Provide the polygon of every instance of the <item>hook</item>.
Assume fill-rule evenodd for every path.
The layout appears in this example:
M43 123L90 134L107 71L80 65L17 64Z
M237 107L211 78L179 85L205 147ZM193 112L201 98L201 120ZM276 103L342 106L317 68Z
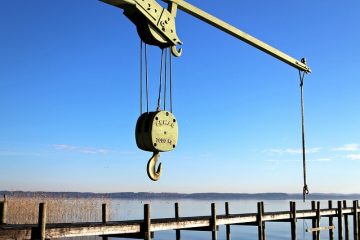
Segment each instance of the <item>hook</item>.
M174 45L171 47L171 51L174 56L179 57L181 56L182 52L182 48L181 48L178 50L177 51L176 45Z
M156 181L160 179L160 177L162 169L162 165L160 162L156 171L156 164L160 156L159 152L154 152L153 155L148 162L147 167L147 173L150 179L154 181Z

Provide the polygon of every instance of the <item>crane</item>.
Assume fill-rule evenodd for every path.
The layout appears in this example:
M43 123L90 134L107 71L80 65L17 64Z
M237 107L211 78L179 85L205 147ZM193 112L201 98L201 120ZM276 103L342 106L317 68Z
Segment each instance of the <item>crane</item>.
M191 15L252 46L299 70L301 93L302 134L303 170L304 183L303 192L303 197L305 202L305 195L309 193L306 181L305 141L304 132L303 88L304 75L311 72L310 68L307 64L305 58L298 60L275 48L208 13L192 5L184 0L160 0L167 3L167 8L162 7L156 0L99 0L124 10L124 14L132 22L136 25L137 31L142 41L148 44L157 46L163 49L170 48L173 56L180 57L182 53L182 49L177 46L182 44L176 32L176 18L177 10L179 9ZM149 165L151 161L149 161L148 168L149 177L156 181L159 177L159 174L149 174ZM141 143L141 148L150 151L151 148L145 147L146 143ZM150 166L155 169L154 163ZM159 155L154 153L154 157Z
M154 0L99 0L101 1L115 6L124 10L124 15L126 16L136 25L139 36L147 44L159 46L160 48L171 47L171 51L173 55L179 57L182 53L181 49L177 50L177 45L181 45L182 43L176 33L176 21L177 8L215 27L262 51L299 70L306 73L310 73L311 71L304 60L300 61L248 34L210 14L198 8L183 0L161 0L169 5L167 9L162 7L159 3Z

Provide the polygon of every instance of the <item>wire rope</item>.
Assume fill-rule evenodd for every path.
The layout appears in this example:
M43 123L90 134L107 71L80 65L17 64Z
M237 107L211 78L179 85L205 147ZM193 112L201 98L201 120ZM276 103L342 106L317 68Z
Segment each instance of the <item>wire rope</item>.
M147 45L145 42L145 62L146 74L145 72L146 76L146 102L147 114L149 111L149 93L148 89L149 89L148 70L148 64L147 49Z
M164 110L166 110L166 101L167 85L167 64L168 66L167 56L168 48L165 49L164 57L164 61L165 65L164 70Z
M160 74L159 89L158 98L157 107L157 111L160 111L161 107L161 99L162 83L162 76L163 62L164 50L163 48L161 54L160 69Z
M306 198L306 194L307 196L309 193L306 176L306 156L305 137L305 130L304 111L304 98L303 94L304 88L304 82L305 72L301 73L301 71L299 71L300 82L301 100L301 115L302 135L302 150L303 170L303 179L304 183L303 190L303 201L305 202Z
M142 100L143 84L142 86L143 82L143 78L142 80L143 76L142 74L143 72L143 67L142 65L143 61L142 57L143 55L143 43L141 39L140 40L140 116L142 113L142 106L143 98Z
M172 56L171 51L169 51L170 67L170 87L169 85L170 89L170 111L173 112L172 96Z

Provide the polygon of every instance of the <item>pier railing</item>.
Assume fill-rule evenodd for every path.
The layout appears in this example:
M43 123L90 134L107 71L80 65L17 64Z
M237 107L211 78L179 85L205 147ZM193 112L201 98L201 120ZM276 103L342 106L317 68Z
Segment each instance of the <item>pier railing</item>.
M310 219L312 222L312 226L306 230L312 233L312 239L316 240L320 239L320 231L324 230L328 231L328 239L334 239L334 228L337 228L337 239L341 240L346 239L350 239L349 224L349 218L353 217L352 239L356 240L360 240L359 221L359 209L358 200L352 202L352 206L347 206L346 201L337 201L337 205L333 207L333 202L329 201L326 209L320 209L320 202L311 201L311 209L307 210L296 210L296 202L290 202L289 211L265 212L263 202L257 202L257 212L249 214L230 214L229 203L225 203L225 215L217 215L215 202L211 204L211 216L180 217L179 204L175 203L175 218L151 219L150 204L144 204L144 218L140 220L122 221L108 221L109 212L107 204L102 205L102 222L60 223L47 223L47 203L39 203L39 213L38 224L7 224L7 201L0 202L0 240L7 239L46 239L87 236L102 236L103 240L109 237L116 238L153 239L156 231L172 230L176 230L176 240L181 240L181 231L208 231L212 233L212 240L218 239L218 229L220 225L226 225L226 239L231 240L231 225L248 225L258 227L258 240L266 240L266 234L265 227L267 222L288 222L291 229L291 239L296 240L297 236L296 223L298 219ZM328 218L328 226L320 226L321 218ZM337 218L337 225L333 225L333 218Z

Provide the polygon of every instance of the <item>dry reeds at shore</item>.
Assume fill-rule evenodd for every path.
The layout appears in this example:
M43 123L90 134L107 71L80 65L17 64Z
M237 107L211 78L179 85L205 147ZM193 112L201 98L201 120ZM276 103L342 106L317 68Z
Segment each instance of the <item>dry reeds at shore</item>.
M100 222L102 218L101 204L105 203L109 204L111 202L107 199L99 199L90 198L92 199L80 198L62 198L60 197L56 198L37 196L39 197L7 197L7 215L6 219L8 224L37 224L38 220L39 205L42 201L47 203L47 223L61 223L84 222Z

